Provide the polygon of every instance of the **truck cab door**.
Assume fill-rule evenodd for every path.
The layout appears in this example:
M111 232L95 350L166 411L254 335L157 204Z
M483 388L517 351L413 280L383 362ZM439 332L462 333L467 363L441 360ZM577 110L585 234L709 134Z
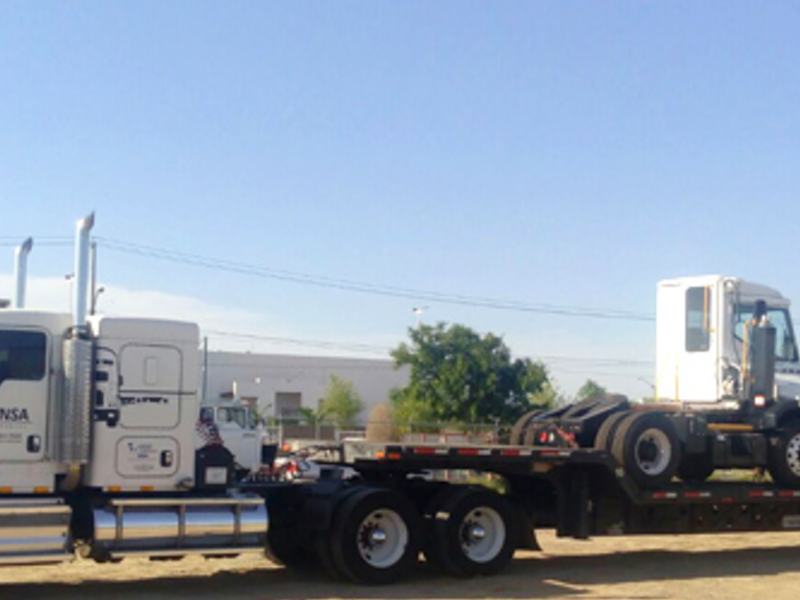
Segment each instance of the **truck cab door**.
M715 285L688 287L685 292L685 308L684 339L678 384L680 401L690 403L715 403L720 400L719 377L720 366L719 355L719 327L720 301Z
M41 330L5 327L0 332L0 455L5 462L37 462L43 460L46 440L50 380L49 371L49 350L51 346L49 334Z

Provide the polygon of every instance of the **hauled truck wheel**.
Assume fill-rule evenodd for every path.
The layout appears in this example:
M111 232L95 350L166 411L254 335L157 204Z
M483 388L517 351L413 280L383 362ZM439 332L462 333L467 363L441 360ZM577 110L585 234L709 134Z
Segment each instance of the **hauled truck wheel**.
M544 411L537 409L528 412L518 419L512 428L509 439L509 443L512 445L524 445L526 430L531 423L537 416Z
M457 577L467 577L492 574L504 568L512 558L515 548L514 537L513 510L502 496L488 490L467 487L446 490L434 499L427 512L429 521L428 538L425 550L426 558L439 570Z
M800 488L800 421L793 420L783 425L776 435L770 438L768 454L768 470L774 481L779 485L791 488Z
M333 564L338 573L355 582L375 585L391 583L408 574L415 565L421 546L421 520L413 505L401 495L388 490L364 488L343 501L335 513L329 541L330 554Z
M611 452L615 433L623 419L631 413L627 411L615 413L609 416L601 425L595 437L594 448Z
M642 488L651 489L663 486L675 476L680 460L680 444L675 427L669 418L664 414L655 412L632 413L622 420L614 434L612 453L629 477Z

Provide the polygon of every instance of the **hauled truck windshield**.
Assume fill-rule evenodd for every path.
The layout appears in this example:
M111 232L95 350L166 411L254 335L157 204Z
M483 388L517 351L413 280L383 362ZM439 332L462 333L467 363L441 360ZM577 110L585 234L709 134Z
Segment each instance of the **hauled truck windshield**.
M784 308L767 308L767 315L770 322L776 330L775 343L775 356L776 360L793 362L797 361L797 351L793 329L789 311ZM739 305L736 310L734 335L738 341L744 340L744 324L753 319L754 305Z

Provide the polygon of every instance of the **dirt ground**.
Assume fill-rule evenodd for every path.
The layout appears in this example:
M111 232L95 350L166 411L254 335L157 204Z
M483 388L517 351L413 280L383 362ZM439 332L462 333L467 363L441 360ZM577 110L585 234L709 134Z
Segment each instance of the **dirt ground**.
M83 600L109 598L117 600L180 600L343 599L440 600L471 599L500 600L524 598L629 600L672 599L733 599L764 596L772 600L795 599L800 589L800 533L734 534L695 536L660 536L632 538L605 538L584 542L557 539L545 532L539 536L543 552L519 552L509 569L499 576L469 580L455 580L427 572L423 564L412 580L385 587L362 587L329 579L320 572L296 573L272 565L265 559L256 556L211 560L194 557L172 562L153 562L141 559L128 559L119 564L99 565L85 561L58 566L20 567L0 567L0 597L12 599Z

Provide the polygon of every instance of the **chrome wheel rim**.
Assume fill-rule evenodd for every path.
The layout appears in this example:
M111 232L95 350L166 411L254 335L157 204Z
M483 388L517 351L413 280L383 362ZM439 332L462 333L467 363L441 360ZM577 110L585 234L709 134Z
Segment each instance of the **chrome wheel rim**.
M360 556L367 563L376 568L388 568L400 561L404 554L409 540L409 533L407 525L403 519L397 512L387 509L382 509L371 512L361 523L357 532L357 545Z
M474 508L465 516L460 529L460 541L462 551L467 558L476 563L487 563L499 555L505 543L507 533L504 521L499 513L492 508L483 506Z

